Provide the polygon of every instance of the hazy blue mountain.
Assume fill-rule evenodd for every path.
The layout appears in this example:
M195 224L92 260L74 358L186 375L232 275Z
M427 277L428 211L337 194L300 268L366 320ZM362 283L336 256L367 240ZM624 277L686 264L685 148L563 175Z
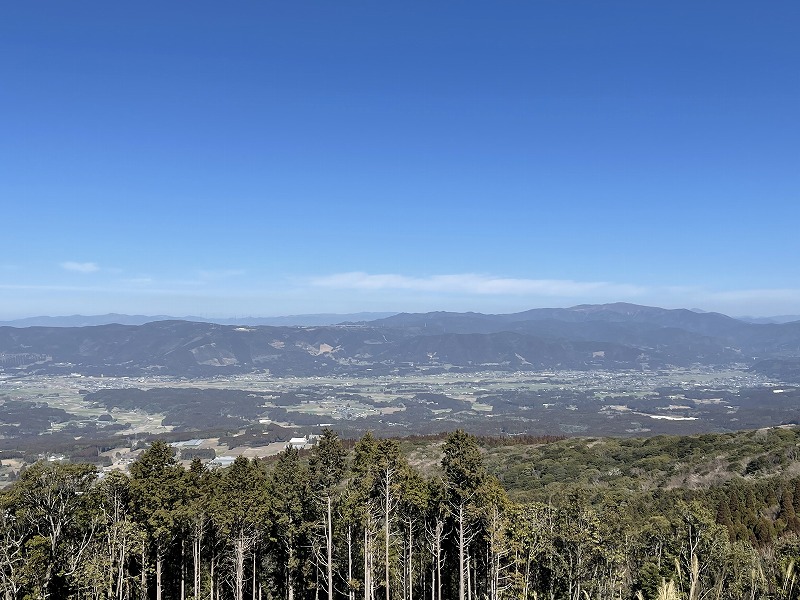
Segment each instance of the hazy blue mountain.
M777 315L779 316L762 317L742 316L736 318L739 320L750 323L761 324L780 324L798 321L800 321L800 315Z
M81 327L113 324L140 325L156 321L177 320L234 325L306 326L331 325L341 323L373 320L387 317L396 313L384 312L361 312L349 314L341 314L331 313L294 315L270 317L239 317L218 319L193 316L180 317L161 315L132 315L112 313L102 315L38 316L0 322L0 326L23 327L39 326L48 327Z
M307 314L269 317L247 317L224 319L195 319L187 316L186 320L197 320L222 324L228 324L280 326L320 326L369 321L388 317L397 313L391 312L361 312L344 314L332 313Z
M6 321L0 321L0 326L21 327L79 327L105 325L114 323L128 325L141 325L149 322L173 319L173 317L161 315L151 316L110 313L103 315L38 316Z
M748 324L719 313L699 313L686 309L667 309L623 303L596 305L581 305L568 308L543 308L508 314L454 313L450 312L402 313L382 319L371 321L372 325L391 327L413 328L422 333L467 332L481 332L485 333L523 329L534 326L524 324L539 321L550 321L570 323L602 322L609 323L639 323L662 327L674 327L688 331L710 335L725 335L744 330Z
M766 363L761 367L783 372L793 370L791 360L800 357L800 322L759 324L747 323L719 314L621 304L584 305L563 309L539 309L504 315L438 312L421 314L400 314L366 322L332 325L279 326L255 324L243 320L234 325L182 320L163 320L137 324L111 324L76 327L0 327L0 367L8 372L102 373L122 375L167 374L171 375L232 374L266 370L277 375L358 374L370 375L396 373L411 369L522 369L551 368L592 369L664 368L694 364L721 365L776 360L790 363Z

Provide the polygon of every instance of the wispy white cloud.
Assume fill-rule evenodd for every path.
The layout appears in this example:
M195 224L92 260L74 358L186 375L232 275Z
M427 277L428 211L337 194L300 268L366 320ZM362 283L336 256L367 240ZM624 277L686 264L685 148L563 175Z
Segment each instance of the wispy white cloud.
M588 295L618 296L627 298L644 294L649 290L641 286L608 282L586 282L570 280L511 278L472 273L440 275L424 277L415 277L397 274L370 274L362 272L348 272L314 278L310 281L313 286L341 289L372 290L401 290L444 293L461 293L481 295L529 295L559 297L578 297Z
M0 284L0 290L19 291L61 292L104 292L109 290L106 287L92 286L57 285L53 284Z
M188 274L194 276L190 278L168 278L161 281L161 285L171 286L178 288L196 288L213 286L217 283L233 278L242 276L246 274L245 269L224 269L222 270L197 270Z
M352 312L360 310L463 310L511 312L528 308L622 301L672 308L697 308L730 314L763 316L800 313L800 289L791 287L724 289L695 285L658 285L565 279L516 278L474 273L415 276L391 273L346 272L322 276L266 281L252 277L243 277L241 281L228 279L248 274L240 270L192 272L195 277L189 280L162 278L147 272L136 273L129 277L81 277L65 282L18 281L7 272L0 281L0 308L10 313L35 302L39 312L56 314L71 297L80 313L81 303L97 302L97 312L125 312L126 305L148 306L151 314L196 314L202 305L208 313L257 314L269 307L269 314L292 314L301 304L307 312ZM104 275L111 271L108 267L97 268Z
M143 287L152 285L156 282L153 278L144 276L145 277L140 277L128 278L119 280L120 283L125 286Z
M710 306L723 313L737 315L747 315L768 316L782 314L800 314L800 289L784 288L763 288L759 289L719 290L704 290L693 296L696 306Z
M201 280L215 280L224 279L241 276L247 272L243 269L223 269L219 270L199 270L198 274Z
M61 267L66 270L75 272L84 273L93 273L99 271L100 267L94 262L81 262L67 261L61 263Z
M747 308L751 305L756 311L761 306L768 313L782 306L795 312L800 312L800 288L751 288L722 290L698 286L665 286L653 288L651 295L662 301L670 301L681 306L688 306L692 303L699 307L707 306L725 310Z
M800 302L800 289L782 288L769 288L765 289L748 289L710 292L706 294L709 299L734 302L749 301L772 301L787 300Z

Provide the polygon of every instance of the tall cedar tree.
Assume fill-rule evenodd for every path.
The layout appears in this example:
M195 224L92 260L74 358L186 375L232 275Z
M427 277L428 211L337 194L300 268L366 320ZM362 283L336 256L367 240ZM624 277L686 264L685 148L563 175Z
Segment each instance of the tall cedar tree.
M136 519L146 529L149 553L143 551L141 576L143 592L147 591L148 583L146 578L150 560L155 560L156 584L156 600L161 600L163 591L164 562L173 540L180 534L180 520L185 500L185 471L177 462L170 447L164 441L157 440L131 465L130 499L132 512Z
M299 582L299 568L302 560L308 526L308 514L306 503L309 491L309 474L307 468L300 461L297 448L288 447L278 458L271 476L272 501L271 506L271 540L274 544L273 554L276 558L277 581L276 590L285 600L295 600L295 595Z
M324 542L325 554L323 561L325 568L325 582L328 600L333 600L334 595L333 534L333 506L337 488L341 481L344 473L346 453L338 436L330 428L325 428L312 453L310 460L311 484L312 492L322 505L324 529Z

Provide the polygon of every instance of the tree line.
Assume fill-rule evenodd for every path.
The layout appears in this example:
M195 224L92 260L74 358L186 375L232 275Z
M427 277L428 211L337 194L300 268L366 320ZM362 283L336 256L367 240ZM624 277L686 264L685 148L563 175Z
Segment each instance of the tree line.
M397 441L365 435L348 450L334 432L326 429L307 459L289 447L272 462L240 457L227 469L207 470L197 458L185 469L165 442L156 441L132 464L129 475L115 470L100 476L93 465L40 462L25 470L15 484L0 494L0 585L6 600L26 599L159 600L468 600L719 599L760 598L791 599L800 597L795 565L800 556L800 484L785 480L691 495L660 491L646 494L582 493L577 490L540 502L512 502L498 480L487 471L477 439L461 430L448 434L441 447L441 467L436 475L426 476L407 462Z

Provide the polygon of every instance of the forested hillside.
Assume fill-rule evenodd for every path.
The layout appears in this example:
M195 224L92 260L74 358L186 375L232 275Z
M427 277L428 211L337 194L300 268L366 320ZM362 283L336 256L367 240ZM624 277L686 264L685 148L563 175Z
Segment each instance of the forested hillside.
M514 314L446 313L401 314L374 321L327 326L302 327L221 325L212 323L169 320L133 325L110 324L87 327L0 327L0 368L14 374L137 376L232 376L238 374L268 372L277 376L358 375L367 376L460 370L471 372L488 368L512 372L557 369L657 369L703 365L708 366L757 365L766 360L763 372L796 375L796 362L800 352L800 322L759 324L747 323L719 314L617 303L577 306L567 309L537 309Z
M586 476L574 440L540 440L538 444L488 449L474 437L457 430L439 443L401 452L401 443L365 435L348 450L334 433L328 430L305 457L291 448L269 461L240 458L228 469L208 470L196 459L188 469L177 463L169 446L158 440L132 465L130 476L115 470L100 477L91 465L41 462L26 470L17 482L0 496L0 575L5 598L232 598L341 599L464 600L512 598L797 598L794 565L800 554L800 478L777 474L763 476L747 462L744 474L717 480L716 486L672 487L666 479L635 490L630 473L603 482ZM785 428L754 439L750 454L762 442L759 469L767 459L796 452L799 432ZM599 453L634 470L645 468L647 440L611 442ZM671 442L687 461L701 449L719 452L726 436L661 439L658 449ZM519 449L540 454L538 462L527 462L529 490L520 495ZM564 454L565 480L553 481L542 476L556 453ZM508 482L518 500L513 502L486 462ZM420 461L421 450L437 454L437 464ZM598 440L584 443L583 449L598 448ZM573 457L565 453L565 443L573 446Z

